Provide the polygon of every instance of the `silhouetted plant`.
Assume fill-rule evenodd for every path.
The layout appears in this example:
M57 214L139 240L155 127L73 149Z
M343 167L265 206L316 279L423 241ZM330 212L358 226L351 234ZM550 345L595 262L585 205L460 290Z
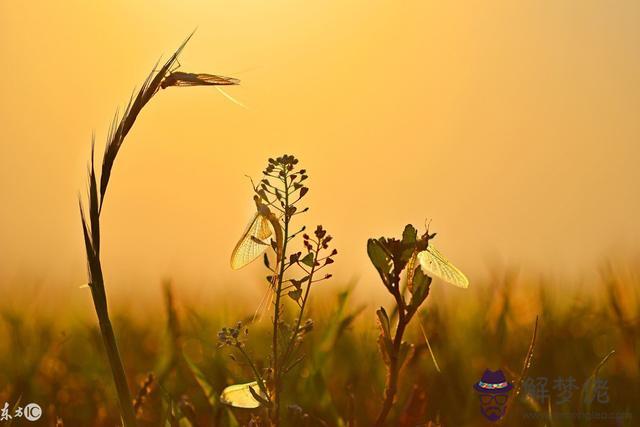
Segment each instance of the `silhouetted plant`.
M182 86L175 75L189 76L189 73L177 73L172 70L177 61L178 56L192 35L190 35L159 70L151 72L136 95L131 98L121 118L115 117L110 129L102 163L99 185L94 164L94 149L95 141L92 141L88 175L88 218L80 200L80 210L88 267L89 283L102 337L110 364L119 400L122 419L125 427L136 426L136 413L109 316L106 293L100 257L100 218L113 166L120 149L139 114L155 94L162 88L170 86ZM195 82L200 85L237 84L238 80L219 77L220 81Z
M119 150L126 136L132 127L139 113L159 89L165 76L176 61L178 55L188 40L188 38L157 73L153 72L146 79L137 95L131 99L122 117L119 121L115 118L111 127L103 158L99 190L94 165L94 141L92 145L89 173L88 220L85 214L85 210L80 202L80 209L88 266L89 283L95 308L99 321L100 329L110 364L119 399L122 418L125 427L136 426L135 411L124 369L109 316L100 256L100 217L112 169Z
M368 239L367 250L370 259L379 274L384 285L393 297L396 305L394 309L398 319L394 329L387 311L382 307L376 311L380 330L378 341L380 351L387 369L387 374L383 404L376 422L376 426L383 426L392 407L397 390L398 376L404 364L412 355L415 346L402 340L408 324L428 295L431 281L430 277L424 274L418 263L418 254L427 248L429 240L435 236L427 233L418 239L417 230L411 225L406 225L401 240L389 238ZM401 277L404 271L406 278L406 288L401 288Z
M233 268L240 268L259 256L269 246L275 254L275 265L266 253L262 256L264 264L269 271L267 278L273 300L271 365L263 372L259 372L244 348L244 343L248 330L243 331L240 323L234 328L224 328L219 335L220 344L236 348L252 370L261 394L257 393L250 382L245 389L268 411L268 417L273 425L279 425L283 379L287 373L302 361L303 357L299 351L304 337L313 327L313 320L303 318L312 286L319 282L331 278L330 274L319 273L333 262L337 251L328 247L332 238L320 224L313 233L307 234L304 226L292 233L292 219L308 210L299 206L309 189L304 184L308 177L306 170L298 168L298 159L290 155L284 155L275 159L270 159L257 186L253 184L254 198L258 212L233 251L231 263ZM297 305L297 311L291 324L285 322L283 296L291 299ZM291 251L291 243L302 234L302 251Z

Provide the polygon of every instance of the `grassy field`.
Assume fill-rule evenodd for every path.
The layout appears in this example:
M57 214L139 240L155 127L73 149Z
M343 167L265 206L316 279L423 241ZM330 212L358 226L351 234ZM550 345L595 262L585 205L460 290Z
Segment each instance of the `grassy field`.
M320 225L305 224L300 215L307 211L307 172L292 154L269 159L259 177L251 181L257 212L231 254L231 267L237 269L261 259L266 270L264 315L255 317L256 301L240 302L235 310L220 310L231 301L205 308L181 302L180 288L165 283L163 317L142 301L131 313L107 304L108 284L104 282L101 254L101 212L118 152L141 111L160 90L173 86L236 85L238 79L176 71L177 58L189 39L160 67L151 72L122 114L113 120L102 159L97 162L92 143L86 194L80 201L80 214L88 268L88 283L97 321L82 321L59 300L55 316L47 317L1 301L2 326L0 362L0 425L26 424L24 417L7 419L33 401L44 409L39 425L60 426L377 426L460 426L487 425L480 403L500 405L499 425L520 426L636 426L640 396L638 340L639 324L638 270L606 267L587 283L571 286L548 279L530 280L509 272L499 272L450 299L436 289L445 282L467 289L470 281L428 243L436 234L422 233L409 224L395 237L370 238L365 246L373 269L378 272L379 282L366 284L389 293L384 307L362 306L353 295L353 286L330 285L340 292L315 292L331 276L331 264L341 260L328 231ZM473 385L486 386L485 370L501 370L513 387L508 397L476 392ZM507 389L506 380L488 382Z
M416 322L406 332L406 339L415 345L415 351L400 373L399 391L389 419L389 425L436 425L451 426L486 425L473 386L486 368L502 369L511 381L518 381L531 339L535 314L539 314L539 330L527 379L537 382L546 377L549 384L536 390L524 388L502 425L527 426L637 425L640 390L638 343L638 275L608 273L599 278L598 286L572 294L550 290L558 287L555 283L527 283L508 274L492 284L478 284L482 297L435 300L432 294L417 316L429 339L439 372ZM173 425L245 425L257 410L231 409L219 401L219 395L227 385L252 381L254 375L240 358L234 361L228 348L219 348L217 334L221 327L234 325L239 317L252 317L250 312L227 313L224 317L215 314L215 308L201 312L180 303L180 296L166 284L164 317L150 315L147 322L116 309L113 321L128 378L135 394L146 396L136 406L139 426ZM25 318L18 309L2 308L2 350L0 358L0 402L38 402L46 412L41 425L53 425L80 426L114 426L120 423L117 399L99 331L94 322L76 322L69 318ZM378 336L373 307L360 307L346 290L317 301L309 312L315 322L300 351L305 357L293 370L285 383L283 425L372 425L382 403L386 370L376 342ZM260 368L269 366L270 322L266 318L255 324L247 323L250 338L245 347ZM616 351L597 373L605 383L591 405L584 402L581 389L604 357L612 350ZM577 388L567 403L563 403L555 379L573 377ZM621 421L596 419L602 413L620 415ZM151 373L153 378L145 389L142 385Z

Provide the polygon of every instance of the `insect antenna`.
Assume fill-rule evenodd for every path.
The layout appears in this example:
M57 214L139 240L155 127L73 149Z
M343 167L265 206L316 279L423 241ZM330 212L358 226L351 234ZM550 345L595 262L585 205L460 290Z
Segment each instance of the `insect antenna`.
M245 177L249 179L251 183L253 189L257 194L258 188L255 184L251 176L250 176L246 174L245 173Z
M436 235L436 233L430 234L429 235L429 230L432 219L430 217L429 219L425 218L425 229L426 229L424 237L426 237L427 240L429 240L433 239Z

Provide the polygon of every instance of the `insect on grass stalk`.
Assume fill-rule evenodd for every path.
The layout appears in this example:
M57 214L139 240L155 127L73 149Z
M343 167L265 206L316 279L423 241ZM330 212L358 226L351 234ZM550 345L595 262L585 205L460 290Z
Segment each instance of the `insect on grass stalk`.
M161 88L173 85L165 80L173 74L170 69L176 62L178 56L193 34L192 33L158 71L151 72L136 95L132 97L121 118L116 115L110 129L107 144L102 160L99 189L94 164L94 142L92 142L91 155L88 176L89 180L88 203L88 217L80 200L80 211L88 268L89 283L103 341L110 365L118 397L122 420L125 427L132 427L136 425L135 411L123 364L109 316L106 293L100 257L100 217L113 166L118 153L126 137L142 109Z

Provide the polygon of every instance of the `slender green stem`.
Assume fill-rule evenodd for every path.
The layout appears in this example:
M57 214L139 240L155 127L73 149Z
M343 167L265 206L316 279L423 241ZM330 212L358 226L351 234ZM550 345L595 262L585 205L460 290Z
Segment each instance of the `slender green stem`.
M293 351L293 349L302 320L306 304L310 291L313 279L314 274L316 269L316 264L315 261L309 273L309 277L297 320L291 336L286 349L283 355L283 364L286 364ZM317 258L320 248L321 244L319 239L317 244L315 253Z
M280 319L280 300L285 268L286 252L288 241L288 231L290 218L288 213L289 189L287 179L288 176L285 169L285 174L283 178L284 186L285 208L284 221L283 244L280 265L280 270L277 281L275 292L274 312L272 345L273 349L273 363L274 393L274 406L271 417L273 425L278 426L280 419L280 405L281 383L279 365L278 342L278 338Z
M383 426L392 407L395 396L397 392L397 387L399 372L398 358L403 334L408 322L401 320L398 325L394 341L393 353L390 357L390 363L388 371L387 382L385 389L385 397L383 406L375 424L376 427Z
M135 412L123 364L119 352L108 312L106 297L101 269L98 263L97 270L93 273L99 273L93 275L93 282L91 285L92 294L101 332L117 391L122 417L124 427L136 427L136 421Z
M383 405L374 426L379 427L383 426L393 405L397 389L399 373L401 367L398 362L403 336L406 328L416 311L407 308L399 288L399 283L396 282L394 289L393 295L396 300L398 312L398 323L393 343L393 352L390 356L390 363L388 368L387 379L385 389Z
M264 380L257 369L255 365L249 356L244 349L240 346L236 346L247 362L252 370L256 378L261 391L264 393L267 399L271 400L266 387Z

